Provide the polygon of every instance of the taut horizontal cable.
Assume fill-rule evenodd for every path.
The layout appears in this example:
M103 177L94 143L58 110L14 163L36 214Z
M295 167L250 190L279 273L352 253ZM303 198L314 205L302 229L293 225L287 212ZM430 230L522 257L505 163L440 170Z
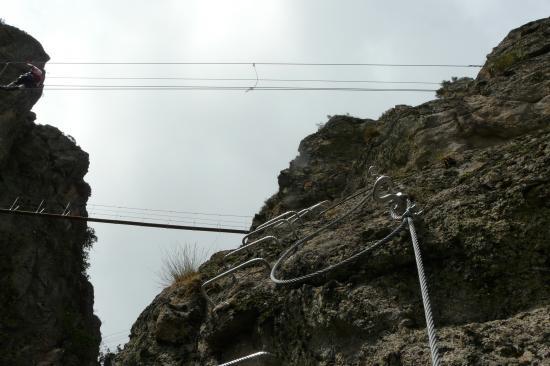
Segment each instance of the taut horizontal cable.
M362 66L383 67L438 67L461 68L479 68L483 66L478 64L464 64L420 63L320 63L298 62L201 62L167 61L148 62L144 61L56 61L49 61L48 65L251 65L286 66L325 66L348 67L353 66L358 67ZM27 63L27 61L20 61L2 60L0 63ZM35 63L43 63L48 61L40 61L34 60Z

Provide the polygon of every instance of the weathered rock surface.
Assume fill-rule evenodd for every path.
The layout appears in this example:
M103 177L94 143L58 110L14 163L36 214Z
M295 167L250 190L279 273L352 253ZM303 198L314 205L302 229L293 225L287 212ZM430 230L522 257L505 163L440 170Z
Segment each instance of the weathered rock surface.
M93 289L86 276L86 248L92 243L94 236L85 223L61 221L53 222L38 218L19 217L4 214L0 216L0 365L96 365L100 339L99 319L93 315ZM34 124L35 114L29 111L41 95L41 90L0 90L0 207L7 208L18 196L20 209L35 210L42 199L46 199L45 211L61 212L68 201L83 208L90 194L90 187L83 180L89 165L88 154L75 145L74 141L54 127ZM37 40L10 25L0 24L0 60L35 60L41 66L49 59ZM0 76L0 84L7 84L27 69L23 64L9 64ZM80 208L79 214L86 215L85 209ZM1 70L6 64L0 64Z
M279 176L280 191L269 199L256 217L254 226L284 211L302 208L322 199L337 200L373 184L366 170L371 164L387 174L425 210L415 221L423 253L444 365L548 365L550 353L550 17L514 29L487 57L487 62L475 80L461 79L444 85L436 100L415 107L398 106L386 112L377 121L341 116L333 117L316 133L301 141L299 155ZM251 267L240 270L234 283L229 276L208 288L215 305L209 312L196 284L165 289L142 314L131 330L130 341L116 358L116 365L214 365L262 350L271 351L285 365L430 365L424 317L413 251L408 233L404 231L397 238L349 265L323 276L294 286L275 286L261 267ZM390 232L398 223L391 220L385 208L371 201L338 225L304 244L283 263L280 276L289 278L317 270L353 254ZM231 266L254 257L263 257L272 263L292 241L288 236L282 248L267 242L227 261ZM309 218L297 231L301 238L329 220L342 214L362 197L358 197L318 217ZM225 270L224 253L217 253L199 269L203 281Z

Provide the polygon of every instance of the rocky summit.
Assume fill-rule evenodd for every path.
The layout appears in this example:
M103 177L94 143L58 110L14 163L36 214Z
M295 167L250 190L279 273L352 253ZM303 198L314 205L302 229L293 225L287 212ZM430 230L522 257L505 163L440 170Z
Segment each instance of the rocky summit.
M217 365L262 351L273 356L251 358L246 365L431 365L426 323L410 232L401 229L393 238L333 271L287 285L274 284L265 265L273 266L282 253L300 238L306 238L278 264L276 276L286 279L316 272L356 254L391 233L402 221L390 218L388 207L370 198L374 177L367 172L370 166L391 177L397 189L408 195L422 212L413 216L423 257L442 365L549 365L550 349L550 17L516 28L491 52L476 79L463 78L443 83L434 100L415 107L400 105L387 111L377 120L333 116L319 131L305 138L299 146L299 154L279 176L279 189L255 217L253 229L270 219L289 210L296 211L326 200L330 209L312 211L294 221L295 233L282 224L251 237L248 243L269 233L280 239L263 241L224 258L228 252L217 253L199 269L199 275L165 289L141 314L131 329L130 340L114 360L115 365ZM212 305L201 295L201 285L219 274L252 258L265 258L205 286ZM339 216L343 219L314 235L320 228Z
M41 218L0 214L0 365L20 366L79 366L96 365L100 340L100 321L93 313L93 289L86 276L86 250L96 238L85 222L47 221ZM73 205L73 214L86 215L85 205L90 193L90 186L82 179L88 170L88 154L80 149L73 139L52 126L34 124L36 115L30 110L41 96L42 89L0 90L0 208L60 213L70 201ZM0 63L0 84L5 85L27 70L25 63L16 61L32 60L41 68L49 58L38 41L19 29L0 23L0 61L11 61Z

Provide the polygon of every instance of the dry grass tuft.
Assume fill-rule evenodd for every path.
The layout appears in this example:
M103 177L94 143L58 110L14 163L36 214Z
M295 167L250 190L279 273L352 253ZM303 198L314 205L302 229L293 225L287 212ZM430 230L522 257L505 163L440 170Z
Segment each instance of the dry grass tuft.
M175 247L170 250L165 252L161 269L159 273L159 283L164 288L176 285L185 285L194 281L198 276L198 267L207 258L207 251L202 248L198 248L197 244L190 245L186 243L185 245Z

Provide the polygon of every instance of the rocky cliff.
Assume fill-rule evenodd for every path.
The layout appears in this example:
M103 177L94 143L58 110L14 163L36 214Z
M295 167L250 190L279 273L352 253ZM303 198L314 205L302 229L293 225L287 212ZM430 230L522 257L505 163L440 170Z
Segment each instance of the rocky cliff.
M95 365L100 341L99 319L93 315L93 289L86 276L86 250L96 238L85 223L64 221L52 222L39 218L14 216L2 214L0 218L0 365ZM61 212L69 201L83 208L90 194L90 187L83 180L89 165L88 155L75 144L74 140L52 126L34 124L35 114L30 110L40 97L41 89L0 90L0 208L10 207L16 198L20 197L16 205L22 210L35 210L42 200L46 200L44 206L45 212ZM33 60L41 68L49 58L39 43L29 35L11 26L0 24L0 61L22 61ZM27 69L23 63L0 63L0 84L7 84ZM78 214L87 215L82 208Z
M397 106L375 120L338 116L332 118L316 133L305 138L299 146L299 155L279 176L279 192L269 199L256 217L254 227L283 212L303 208L318 201L329 200L334 203L351 194L366 192L324 213L307 216L297 228L297 236L303 238L368 195L373 182L367 170L371 164L387 175L424 210L415 220L424 260L444 365L545 365L550 356L550 17L514 29L490 54L476 79L461 79L443 84L437 99L415 107ZM266 241L223 260L225 252L217 253L199 269L200 277L164 290L142 313L132 328L129 342L115 360L117 365L217 365L264 349L276 356L271 363L287 365L430 365L425 321L411 239L407 231L336 271L289 286L274 285L262 265L247 267L236 272L236 282L229 276L207 287L214 305L209 307L200 292L201 283L252 257L264 257L271 265L295 239L279 229L282 245ZM389 233L399 223L391 219L386 208L370 199L354 213L297 248L283 263L277 275L286 279L315 271L353 255ZM266 360L257 358L246 365L265 365Z

